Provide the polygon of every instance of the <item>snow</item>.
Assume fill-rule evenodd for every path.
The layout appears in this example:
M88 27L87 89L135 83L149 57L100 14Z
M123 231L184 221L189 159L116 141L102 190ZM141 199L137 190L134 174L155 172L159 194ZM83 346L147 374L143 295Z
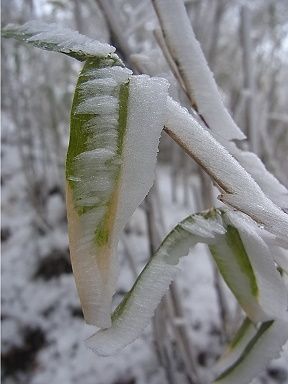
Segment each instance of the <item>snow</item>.
M7 34L17 34L19 39L29 42L35 45L39 45L46 49L51 50L51 45L54 46L53 50L69 54L77 54L83 58L99 56L100 57L106 56L114 52L115 48L108 44L99 42L88 37L80 34L76 31L72 31L57 24L49 24L39 21L31 21L20 27L12 24L7 25L4 30Z
M270 200L268 199L254 180L228 152L224 147L220 144L190 115L186 109L169 97L168 102L166 126L169 131L180 145L188 151L193 157L212 178L217 183L219 190L223 193L218 197L223 202L245 213L251 217L257 222L263 224L271 233L275 234L285 242L287 242L288 224L288 219L286 214Z
M30 203L20 159L15 143L3 145L3 180L5 180L2 190L3 211L2 226L10 228L11 236L3 243L2 274L3 297L2 310L2 353L6 353L13 348L25 345L25 333L28 328L39 329L45 334L46 342L36 355L36 363L26 371L17 371L14 382L34 384L58 383L65 384L81 383L86 384L112 384L133 379L139 384L164 384L166 379L163 370L157 361L151 328L146 329L142 337L114 356L103 358L95 355L83 343L96 329L85 324L83 318L79 316L80 306L72 274L62 274L49 280L34 277L41 261L56 250L66 252L68 247L67 230L63 217L64 202L61 210L61 198L55 194L47 198L47 206L43 207L49 213L48 218L51 227L44 235L39 233L35 225L35 215ZM184 308L191 339L198 357L205 360L205 364L200 371L208 378L215 359L222 350L218 334L220 327L219 312L213 282L213 273L210 259L204 246L195 247L193 256L184 258L181 263L178 282L182 293ZM170 185L169 169L161 167L158 173L158 178L165 223L167 231L190 213L181 203L172 204ZM143 266L147 259L148 250L145 238L146 234L145 216L142 209L138 209L132 218L128 238L131 243L138 270ZM116 301L123 297L123 293L129 290L133 282L133 276L129 268L123 247L118 247L121 265ZM286 349L286 356L271 365L282 369L287 374L287 360L288 354ZM181 183L178 187L178 201L183 192ZM265 378L266 383L276 384L274 380ZM234 310L234 302L230 301L230 307ZM196 210L191 205L189 210Z
M210 129L228 140L235 139L244 139L245 136L235 123L224 105L219 92L213 75L209 68L199 43L196 39L195 35L185 9L184 3L180 0L155 0L154 2L161 25L165 34L165 41L174 60L178 65L178 69L184 80L190 97L196 104L199 112L204 118Z
M2 228L10 228L11 236L2 243L2 352L3 356L16 348L22 348L26 345L25 334L28 328L40 329L45 336L46 342L36 353L35 360L27 369L15 371L13 375L3 376L6 383L53 384L111 384L134 381L138 384L166 384L164 371L159 364L154 346L152 330L149 326L140 338L115 356L105 358L96 355L86 347L84 341L95 331L94 327L86 325L82 316L74 279L71 273L63 274L47 280L33 277L41 261L46 260L50 253L67 252L68 242L66 224L58 210L64 210L64 200L61 207L61 198L53 195L47 198L47 205L42 208L49 212L52 227L44 233L40 233L35 225L35 216L29 197L17 147L12 140L2 146L2 178L4 182L2 186ZM183 258L180 267L178 283L182 296L186 320L193 348L197 356L205 364L199 368L202 374L208 377L215 360L223 348L219 340L220 323L210 258L204 246L200 245L194 248L192 257ZM196 209L193 205L186 209L181 202L183 191L181 183L177 188L178 200L177 204L172 203L170 169L162 166L158 169L157 176L167 233L174 225ZM139 208L133 216L128 226L127 239L130 243L134 259L139 271L147 261L148 249L146 238L146 221L143 209ZM129 266L122 244L119 245L120 272L115 303L131 288L134 278ZM280 369L287 375L287 364L288 350L286 346L285 356L272 363L271 368ZM227 292L231 312L236 308L231 293ZM265 377L265 383L276 384L277 381ZM175 358L181 368L177 354Z

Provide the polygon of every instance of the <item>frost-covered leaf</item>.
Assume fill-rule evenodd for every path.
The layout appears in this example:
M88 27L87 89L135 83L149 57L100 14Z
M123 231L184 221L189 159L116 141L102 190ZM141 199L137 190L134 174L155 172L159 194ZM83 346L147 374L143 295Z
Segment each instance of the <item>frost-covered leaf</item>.
M114 291L117 272L116 249L120 233L134 211L147 194L153 182L159 138L163 127L168 85L165 80L143 76L131 76L131 71L114 64L106 58L103 63L87 62L81 74L77 85L72 108L70 142L67 157L66 169L67 181L67 200L70 246L73 268L86 322L107 328L110 324L111 301Z
M262 162L256 154L237 148L236 144L230 142L230 140L237 139L244 139L245 137L241 130L237 126L226 109L221 99L213 74L210 70L200 45L196 39L190 21L186 12L183 0L154 0L155 7L163 30L165 34L165 40L184 80L188 93L195 103L199 113L203 117L209 128L212 134L237 160L242 166L255 180L266 195L276 204L283 208L287 208L288 204L288 191L266 168ZM181 28L177 27L181 24Z
M265 369L270 360L277 357L281 351L282 347L288 338L288 322L281 320L274 320L262 323L257 330L247 319L241 327L223 357L217 364L217 369L220 374L214 384L248 384L258 374Z
M245 213L259 224L264 225L266 229L280 238L287 244L288 222L288 216L266 196L254 180L229 153L207 130L203 129L196 119L177 103L170 98L168 98L167 116L165 126L171 136L178 142L211 177L214 180L221 192L220 200L229 205Z
M288 193L287 188L278 181L267 169L261 160L257 155L252 152L242 150L237 147L235 143L231 142L222 142L220 141L240 164L253 178L257 183L265 194L277 205L282 208L288 208Z
M286 288L280 276L275 267L273 256L269 248L258 233L255 225L251 224L251 220L240 213L227 211L224 217L224 220L227 226L225 238L225 242L219 242L210 246L210 250L225 281L250 319L255 322L264 321L277 318L286 318L287 293ZM249 280L246 279L250 276Z
M199 44L195 37L191 24L186 12L183 0L153 0L154 5L156 10L165 36L165 40L171 55L174 59L183 78L188 92L190 96L196 104L198 110L212 131L227 139L242 139L246 137L241 130L236 125L224 105L218 90L214 77L207 64L206 60Z
M115 52L115 48L108 44L102 43L80 34L76 31L73 31L56 24L49 24L39 21L30 21L21 26L12 24L9 24L2 29L2 37L13 38L25 42L46 50L64 53L81 61L84 61L91 57L104 57Z
M244 233L244 240L242 241L243 232L238 230L224 212L219 210L213 210L202 214L197 214L190 216L179 224L175 228L165 239L159 249L146 266L138 278L131 290L116 309L112 317L112 327L98 332L87 341L89 347L102 355L108 355L116 352L137 338L148 323L161 299L178 270L177 265L180 257L188 254L190 248L197 243L206 243L210 248L221 273L226 282L250 318L256 321L264 321L280 317L285 317L287 294L284 286L272 260L271 255L263 254L263 268L259 256L258 249L252 249ZM260 238L256 236L253 241L258 242ZM264 250L263 243L260 250ZM251 233L251 238L255 235ZM266 269L269 264L270 269Z
M114 52L114 48L106 44L99 43L77 33L57 26L35 22L19 27L7 26L4 31L4 36L16 38L41 48L67 54L80 60L86 61L79 77L74 96L71 113L70 138L66 164L67 194L67 211L71 259L77 287L86 322L105 328L111 325L111 304L117 273L116 249L120 233L138 205L142 202L152 185L160 135L163 128L167 101L168 83L165 79L153 78L146 76L132 76L132 72L126 68Z

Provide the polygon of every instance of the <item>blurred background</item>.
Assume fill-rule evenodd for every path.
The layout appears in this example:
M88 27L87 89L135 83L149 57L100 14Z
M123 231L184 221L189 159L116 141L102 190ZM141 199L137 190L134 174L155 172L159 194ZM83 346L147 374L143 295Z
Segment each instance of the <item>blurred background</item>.
M96 330L92 326L85 325L70 266L66 221L64 179L64 164L69 132L69 113L73 92L81 65L74 60L58 54L45 52L11 40L2 40L2 146L1 157L2 221L1 232L2 254L2 379L4 384L167 384L198 383L208 383L212 374L212 367L240 322L243 315L219 276L204 246L197 246L181 264L181 273L158 309L152 324L138 340L116 356L107 358L98 357L85 347L84 340ZM191 22L228 107L237 123L245 132L251 123L251 107L257 134L253 147L266 166L284 185L288 186L287 163L288 135L288 5L287 0L187 0L186 6ZM167 64L153 32L159 23L149 0L2 0L2 27L11 22L21 24L34 18L67 26L93 38L113 44L128 66L135 68L132 54L143 53L149 55L153 73L170 79L170 93L185 105L185 99ZM161 140L156 182L149 196L132 217L119 244L120 274L114 305L122 299L165 233L188 214L209 207L215 200L215 194L209 180L189 158L163 133ZM287 347L285 355L272 362L264 373L254 380L255 384L288 383Z

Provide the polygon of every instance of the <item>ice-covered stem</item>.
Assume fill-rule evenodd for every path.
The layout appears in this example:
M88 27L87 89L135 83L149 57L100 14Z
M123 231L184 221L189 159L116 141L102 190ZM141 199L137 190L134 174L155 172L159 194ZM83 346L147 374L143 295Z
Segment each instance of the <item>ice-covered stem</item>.
M236 125L225 107L220 95L213 75L209 68L206 60L199 44L195 37L190 21L186 12L183 0L152 0L156 12L158 17L167 46L177 66L185 84L186 89L192 104L196 104L197 110L210 129L216 131L219 135L229 139L242 139L246 137Z
M166 132L198 163L209 175L219 188L221 192L219 199L225 203L243 212L249 216L260 225L264 225L267 230L283 239L287 244L288 222L288 216L271 201L267 198L258 185L253 179L228 152L224 147L213 138L189 113L176 102L172 98L168 97L168 101L167 116L165 126Z

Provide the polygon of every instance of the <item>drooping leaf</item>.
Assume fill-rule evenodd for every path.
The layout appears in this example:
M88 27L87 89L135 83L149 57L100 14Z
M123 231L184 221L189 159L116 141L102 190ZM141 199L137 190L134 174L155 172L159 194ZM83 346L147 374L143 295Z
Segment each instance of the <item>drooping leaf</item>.
M185 83L188 93L195 103L198 110L201 115L205 120L212 131L214 130L221 136L227 139L244 139L245 135L236 125L225 107L219 92L213 75L208 66L205 58L198 41L196 39L190 21L186 12L183 0L153 0L154 5L163 31L165 35L165 40L171 54L178 66L179 71Z
M236 159L242 166L253 178L257 183L265 194L277 205L282 208L288 208L288 193L287 188L280 183L267 169L261 160L257 155L252 152L242 150L237 147L235 143L231 142L221 142L227 149Z
M99 354L108 355L116 352L137 338L148 323L161 299L178 270L177 264L180 257L188 254L190 248L199 242L208 244L223 277L242 307L253 321L265 321L279 317L285 317L287 295L285 287L273 263L272 258L266 254L262 255L264 267L261 266L257 247L252 249L249 242L245 237L242 242L242 227L238 231L225 212L218 210L190 216L179 224L175 228L165 239L159 249L143 270L131 290L116 309L113 315L112 327L98 332L87 341L88 345ZM261 241L255 234L255 243ZM264 295L272 288L267 297ZM259 247L264 250L262 242ZM258 267L259 271L254 268Z
M142 202L152 185L160 135L163 128L167 100L168 82L163 79L144 76L132 76L132 72L124 67L120 59L113 53L115 49L107 44L101 44L69 30L36 22L26 24L21 27L9 26L4 29L4 36L13 37L41 48L63 53L85 62L76 86L71 113L70 138L66 164L67 209L70 249L73 270L86 322L105 328L111 325L111 304L117 273L116 249L120 233L138 205Z
M253 325L246 320L236 335L223 357L217 364L217 369L220 373L214 384L247 384L266 367L270 360L277 357L281 351L282 347L288 338L288 322L283 320L277 320L265 322L259 325L258 329L254 328Z
M13 38L46 50L63 53L84 62L87 58L104 57L115 52L115 48L109 44L101 43L79 33L55 24L49 24L39 21L30 21L21 26L12 24L9 24L2 29L2 36L8 38Z
M146 76L132 76L126 69L113 65L108 68L106 59L103 67L95 67L95 63L87 62L80 76L72 106L70 143L67 155L67 201L71 257L77 285L86 321L101 327L110 326L111 299L115 289L115 282L117 274L116 249L120 233L134 211L144 198L152 185L154 177L154 170L159 139L164 122L164 115L167 93L167 83L160 79L151 79ZM113 81L115 87L111 87Z
M230 367L237 361L238 361L241 356L247 345L251 340L257 333L257 327L250 319L246 317L237 331L234 336L230 343L226 348L223 354L218 361L214 369L218 373L226 371Z
M216 139L220 143L234 156L241 165L253 178L258 184L265 194L276 204L282 208L288 208L288 193L287 188L283 185L270 173L257 155L251 152L239 149L231 140L236 139L244 139L245 135L243 133L233 120L224 105L217 87L213 74L210 70L200 45L196 38L189 18L185 9L184 0L153 0L154 5L162 28L165 34L165 41L172 56L177 64L188 93L199 113L207 124L211 133ZM177 27L181 24L181 28Z
M168 132L181 146L190 155L200 164L216 183L221 192L220 200L229 205L243 212L249 216L259 224L264 225L266 229L280 238L287 244L288 222L288 216L267 197L253 179L229 153L207 130L203 129L196 119L184 108L174 101L169 96L167 106L167 116L165 125Z

